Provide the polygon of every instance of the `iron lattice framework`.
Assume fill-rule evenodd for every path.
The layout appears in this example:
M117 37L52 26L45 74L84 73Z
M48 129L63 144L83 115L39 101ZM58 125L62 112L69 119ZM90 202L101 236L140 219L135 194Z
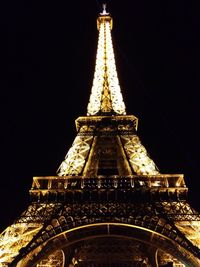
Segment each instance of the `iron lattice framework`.
M112 19L105 9L99 16L97 22L99 35L96 64L92 90L88 107L88 116L80 117L76 120L77 135L65 158L59 167L57 176L43 177L34 177L30 194L30 204L17 220L0 235L0 266L19 267L90 267L113 266L117 267L146 266L200 266L200 215L189 204L187 200L187 188L182 174L161 174L137 135L137 128L138 120L134 115L126 115L125 108L117 75L111 37Z

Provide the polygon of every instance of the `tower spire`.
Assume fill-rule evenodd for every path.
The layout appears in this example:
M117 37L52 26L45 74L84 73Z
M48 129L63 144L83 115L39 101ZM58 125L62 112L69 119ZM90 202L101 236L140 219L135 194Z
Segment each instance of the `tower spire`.
M102 7L103 5L103 13L102 11L101 15L108 15L109 13L108 14L106 10L107 4L105 3L103 3Z
M122 96L117 73L116 69L114 53L113 49L111 33L112 27L112 19L110 15L106 10L106 5L104 2L103 7L103 11L99 15L97 22L97 29L99 30L99 34L97 51L95 71L94 76L92 88L89 102L87 110L87 115L95 115L100 114L104 115L109 114L124 115L126 114L124 101Z

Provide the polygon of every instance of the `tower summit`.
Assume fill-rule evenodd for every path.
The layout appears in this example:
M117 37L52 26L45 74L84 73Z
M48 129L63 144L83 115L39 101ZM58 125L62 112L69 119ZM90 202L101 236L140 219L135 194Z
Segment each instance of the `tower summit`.
M99 32L96 61L93 83L87 111L87 116L78 118L76 123L78 134L71 148L68 152L64 160L61 164L58 171L58 176L71 175L77 175L92 176L106 172L114 175L151 174L158 174L158 170L154 162L150 158L136 133L138 121L135 116L127 116L117 74L114 54L111 35L112 25L113 25L111 16L106 10L106 6L104 3L102 13L100 13L97 19L97 28ZM99 133L113 133L110 135L96 134Z
M97 18L97 26L99 33L95 71L88 109L87 116L79 117L76 121L77 134L72 145L61 164L57 172L57 176L34 177L30 192L30 202L27 208L11 226L7 227L0 237L0 267L100 267L104 266L127 267L139 266L154 267L174 266L181 267L187 266L196 267L200 266L200 216L189 204L187 198L187 188L182 174L161 174L137 135L137 128L138 120L134 115L126 115L125 108L117 75L111 36L112 19L104 4L102 12Z
M97 28L99 32L98 44L94 77L93 81L92 90L88 107L88 115L95 115L100 114L104 115L109 114L124 115L126 114L125 107L119 84L116 68L111 36L112 24L112 19L110 15L106 10L106 3L103 6L103 12L99 16L97 20Z

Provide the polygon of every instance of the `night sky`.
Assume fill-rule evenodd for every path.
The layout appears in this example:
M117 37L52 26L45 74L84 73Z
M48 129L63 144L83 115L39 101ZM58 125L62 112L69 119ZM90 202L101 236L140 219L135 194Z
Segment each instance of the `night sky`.
M2 68L0 81L1 85L1 147L0 210L0 231L12 222L26 208L28 201L28 191L31 186L33 176L55 175L56 171L75 138L76 134L74 121L79 116L85 115L93 78L98 34L96 27L96 18L99 12L99 2L94 0L80 1L35 1L12 0L0 2L1 39L0 62ZM138 134L150 155L158 166L161 173L184 173L186 182L189 189L189 198L193 207L200 211L200 179L199 175L200 157L200 142L199 117L200 113L199 96L200 83L199 74L199 65L200 59L199 46L200 23L199 8L190 1L179 1L111 0L107 9L111 12L114 22L112 36L119 79L128 114L133 114L139 118Z

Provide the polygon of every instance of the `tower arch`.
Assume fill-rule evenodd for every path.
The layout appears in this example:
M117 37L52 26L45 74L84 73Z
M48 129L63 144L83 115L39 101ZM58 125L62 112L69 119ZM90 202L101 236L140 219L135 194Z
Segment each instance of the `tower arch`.
M158 251L171 256L171 259L182 262L187 266L199 266L192 254L182 247L174 240L150 229L129 223L124 223L119 221L117 222L97 222L92 224L80 225L65 231L63 231L55 235L44 243L42 243L36 248L31 251L24 257L25 261L22 260L15 266L20 267L33 267L40 266L39 264L43 259L48 258L47 255L51 255L57 251L64 251L68 254L71 249L71 259L78 264L73 266L79 266L78 263L83 264L83 261L90 261L90 254L95 255L92 246L99 243L100 240L104 240L105 244L108 242L111 247L113 243L118 243L118 246L122 248L124 244L129 244L130 247L137 246L137 259L139 263L138 257L141 257L140 261L144 260L150 264L145 266L160 266L158 256L157 258ZM90 247L91 253L86 252L88 258L81 257L85 253L79 254L77 248L79 249L83 248L85 244ZM106 257L109 255L109 251L100 254L105 256L105 260L100 261L106 263ZM124 256L124 251L122 250L121 260ZM129 257L131 257L131 249L129 252ZM146 254L142 247L146 249ZM80 220L79 223L77 221L76 224L80 224ZM119 256L120 256L120 252L118 250ZM107 264L109 261L107 258ZM112 261L115 262L114 258ZM118 257L118 262L120 257Z

